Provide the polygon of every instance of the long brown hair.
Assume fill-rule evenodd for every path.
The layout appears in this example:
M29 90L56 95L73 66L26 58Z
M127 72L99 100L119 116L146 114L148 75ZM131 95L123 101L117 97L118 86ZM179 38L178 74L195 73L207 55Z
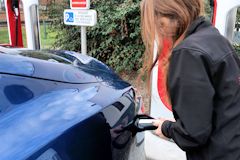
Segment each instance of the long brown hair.
M168 70L168 59L171 53L171 49L184 38L184 35L187 30L189 25L196 19L204 13L204 5L203 0L142 0L141 5L141 20L142 36L143 40L146 50L145 50L143 66L142 71L142 75L147 73L147 84L150 89L150 82L151 72L153 68L158 61L158 60L163 48L163 43L164 39L168 39L171 43L171 47L169 55L166 59L164 63L166 70ZM153 54L154 48L154 43L157 39L158 53L155 58ZM164 22L168 21L170 25L166 26Z

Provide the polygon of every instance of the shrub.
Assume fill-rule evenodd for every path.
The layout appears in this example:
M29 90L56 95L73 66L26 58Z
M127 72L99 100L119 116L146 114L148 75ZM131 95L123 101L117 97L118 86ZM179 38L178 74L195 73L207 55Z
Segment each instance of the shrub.
M240 45L234 45L234 47L238 55L239 57L240 55Z

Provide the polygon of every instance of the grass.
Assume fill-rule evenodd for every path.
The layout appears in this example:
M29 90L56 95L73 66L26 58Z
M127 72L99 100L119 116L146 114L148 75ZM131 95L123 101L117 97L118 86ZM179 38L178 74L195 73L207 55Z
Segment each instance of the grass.
M50 49L55 41L56 33L57 32L52 32L47 24L44 28L44 25L42 25L40 26L41 40L42 49ZM6 27L0 27L0 44L7 44L9 43L8 28ZM24 47L27 47L26 36L26 32L25 27L22 27L23 39Z
M47 28L45 30L44 25L41 25L40 27L41 31L40 29L41 39L41 44L43 49L48 49L52 48L52 46L54 43L56 38L57 32L53 32L49 27L49 26L46 25L45 27Z
M0 44L10 43L9 42L9 38L8 34L7 27L0 27Z

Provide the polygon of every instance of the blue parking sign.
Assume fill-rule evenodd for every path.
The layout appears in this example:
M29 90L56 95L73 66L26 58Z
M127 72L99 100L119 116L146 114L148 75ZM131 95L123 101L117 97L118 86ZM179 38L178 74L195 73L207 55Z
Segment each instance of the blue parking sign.
M68 25L79 26L92 26L96 25L97 21L97 14L96 10L88 10L72 9L65 9L63 13L64 20L64 24Z
M74 22L74 13L72 12L65 12L66 22Z

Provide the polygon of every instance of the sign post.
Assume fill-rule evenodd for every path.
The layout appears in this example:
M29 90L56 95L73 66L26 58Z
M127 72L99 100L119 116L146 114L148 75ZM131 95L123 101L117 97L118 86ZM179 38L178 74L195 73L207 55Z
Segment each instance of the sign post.
M71 9L68 9L64 10L64 23L67 25L81 26L81 50L82 54L87 54L87 44L86 31L86 27L88 26L92 26L96 25L97 21L97 12L94 10L90 10L90 0L70 0L70 3Z
M86 27L85 26L81 26L81 50L82 54L87 54L87 42L86 31Z

